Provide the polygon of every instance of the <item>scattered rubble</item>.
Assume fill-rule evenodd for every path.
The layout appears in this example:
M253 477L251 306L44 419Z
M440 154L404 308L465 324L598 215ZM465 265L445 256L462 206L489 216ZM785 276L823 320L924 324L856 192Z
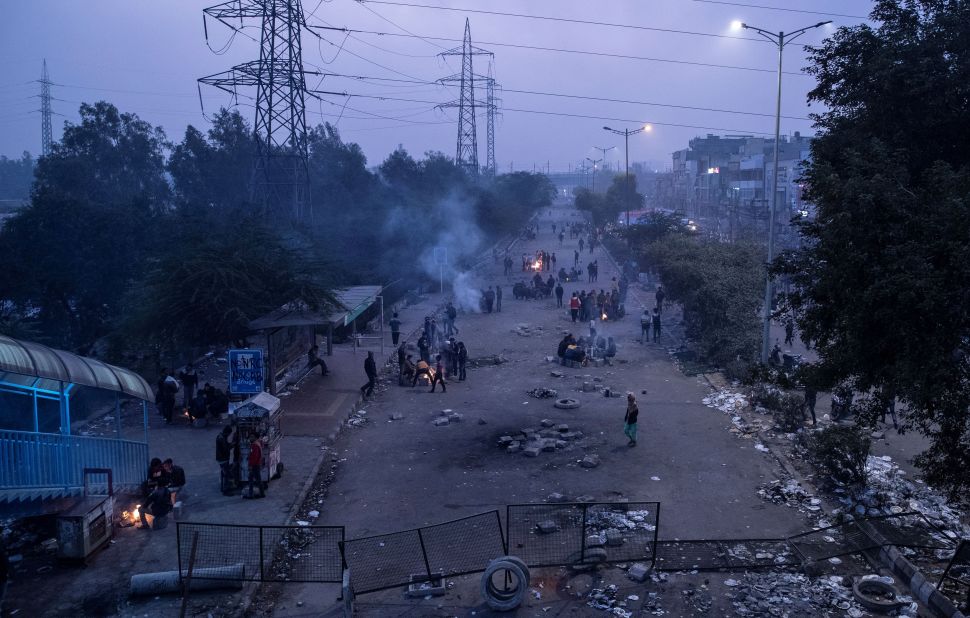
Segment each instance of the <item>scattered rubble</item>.
M813 579L799 573L746 573L741 580L729 579L724 583L731 588L732 601L738 615L745 616L781 615L802 616L863 616L868 614L855 600L852 589L852 581L842 576L832 575ZM907 597L901 597L910 604L901 609L899 616L916 616L916 603Z
M595 588L591 590L588 596L587 606L599 610L608 612L612 615L621 618L631 618L632 612L625 609L628 606L626 600L617 600L617 591L618 588L614 583L604 588Z
M556 398L559 393L555 390L542 387L538 387L526 392L531 396L535 398L541 399L552 398Z

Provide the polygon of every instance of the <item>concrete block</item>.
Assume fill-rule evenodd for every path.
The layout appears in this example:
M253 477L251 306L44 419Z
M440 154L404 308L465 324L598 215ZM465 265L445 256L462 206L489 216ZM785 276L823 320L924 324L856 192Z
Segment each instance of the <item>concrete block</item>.
M553 492L547 497L547 501L553 503L560 503L569 501L568 497L558 492Z
M552 452L556 450L556 440L542 440L541 451Z
M598 466L600 462L599 456L595 455L587 455L581 460L580 465L584 468L594 468Z
M436 426L444 426L449 424L449 419L446 417L438 417L433 420L433 425Z
M522 449L520 441L513 441L507 445L506 450L507 453L512 454L519 452Z
M564 433L569 431L569 427L568 424L559 424L555 426L555 428L558 432Z
M620 546L624 543L624 539L622 535L619 530L615 529L608 529L605 534L606 538L606 544L609 546Z
M592 392L596 390L596 387L593 382L584 382L582 386L582 391L585 392Z
M449 422L454 423L459 423L461 422L463 417L460 413L449 413L448 418Z
M627 573L628 577L632 580L643 583L647 578L650 571L650 567L642 563L635 563L629 567Z
M558 439L560 435L558 432L553 429L546 429L539 432L539 436L542 438L551 439Z
M582 431L577 431L573 433L573 438L574 440L578 440L583 439L584 435Z
M499 445L502 446L507 446L513 442L514 441L512 437L507 435L503 436L500 436L498 440Z
M541 452L541 448L537 446L529 446L523 449L524 455L528 457L538 457L539 453Z
M549 428L554 426L555 425L554 421L548 419L544 419L540 421L540 423L543 428Z
M555 522L551 520L545 520L537 523L536 527L539 532L543 534L547 534L555 532L559 530L559 526Z
M554 444L556 449L561 449L566 447L567 446L567 442L563 440L555 440Z

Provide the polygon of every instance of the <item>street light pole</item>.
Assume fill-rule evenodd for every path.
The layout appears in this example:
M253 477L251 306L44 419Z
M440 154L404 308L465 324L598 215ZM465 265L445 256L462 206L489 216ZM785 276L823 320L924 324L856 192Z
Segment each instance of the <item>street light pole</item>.
M586 157L586 160L591 162L592 166L592 183L591 192L595 193L595 182L596 166L598 163L603 161L603 159L593 159L589 157Z
M629 180L630 182L629 171L629 151L628 144L629 136L642 132L649 132L653 128L648 124L644 126L636 129L617 130L604 126L603 129L613 133L624 137L625 141L625 169L626 195L625 199L626 203L626 225L628 229L630 225L630 206L629 201L630 193Z
M781 109L783 52L786 45L805 32L831 23L831 21L825 21L788 33L781 31L776 34L744 23L740 24L741 28L753 30L776 45L778 50L777 93L776 108L774 153L771 206L769 212L768 247L767 262L769 267L774 258L775 222L777 208L780 135L780 123ZM763 335L761 355L761 363L767 363L769 358L771 311L774 296L773 281L770 271L767 271L766 279L763 319Z
M617 147L613 146L606 148L595 146L593 148L601 152L602 159L607 167L609 166L606 162L606 154L607 152L616 148Z

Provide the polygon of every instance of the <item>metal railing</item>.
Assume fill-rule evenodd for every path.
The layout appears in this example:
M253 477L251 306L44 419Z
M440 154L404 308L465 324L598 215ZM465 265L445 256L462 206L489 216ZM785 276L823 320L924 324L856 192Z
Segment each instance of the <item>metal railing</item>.
M148 447L146 443L106 438L4 430L0 430L0 489L22 489L64 487L82 487L84 483L83 472L84 468L106 468L112 470L115 487L137 488L145 478L148 459Z

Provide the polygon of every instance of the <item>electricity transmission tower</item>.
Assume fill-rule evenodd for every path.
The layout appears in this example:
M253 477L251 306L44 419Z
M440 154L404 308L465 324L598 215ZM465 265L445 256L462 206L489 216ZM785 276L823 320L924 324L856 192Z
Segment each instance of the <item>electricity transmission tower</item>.
M494 58L494 53L472 46L469 20L466 18L463 46L442 52L438 56L462 56L462 69L460 74L439 80L442 83L456 82L460 84L460 91L458 101L445 104L439 107L459 107L458 134L456 148L456 164L474 174L479 172L476 118L476 108L483 105L475 103L475 83L476 77L481 81L482 77L474 75L473 66L473 56L484 55Z
M200 83L216 87L236 96L238 87L256 87L256 109L254 125L254 138L256 149L251 190L252 201L268 216L287 216L305 220L311 218L305 110L306 85L302 57L301 34L306 25L300 0L231 0L203 9L204 16L212 17L239 34L245 20L259 20L261 24L259 60L240 63L227 71L198 79Z
M486 174L494 179L496 172L495 149L495 129L494 125L498 104L500 100L495 98L494 92L496 85L493 75L493 70L491 62L486 80L486 110L487 114L486 137Z
M42 142L42 156L48 156L51 154L52 142L52 118L51 95L51 83L45 58L43 62L42 76L39 82L41 85L41 120Z

